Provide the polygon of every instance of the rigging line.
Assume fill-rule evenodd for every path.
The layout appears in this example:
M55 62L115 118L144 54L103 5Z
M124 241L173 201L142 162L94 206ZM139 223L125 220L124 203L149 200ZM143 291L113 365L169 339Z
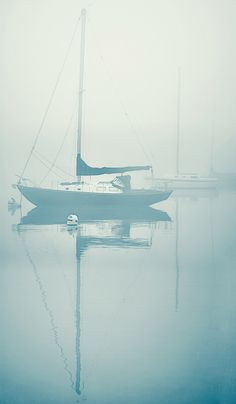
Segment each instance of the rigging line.
M39 160L40 160L42 164L46 166L46 168L49 168L51 161L47 158L41 153L39 151L35 150L34 153L35 157ZM55 169L59 171L64 174L73 178L75 178L75 176L59 167L60 166L55 165ZM55 172L56 171L52 171L55 175L59 177L64 179L66 177L63 177ZM46 163L42 160L44 160L48 163Z
M51 163L51 161L45 156L40 152L36 150L34 152L35 157L38 158L38 156L42 158L41 159L45 160L47 163L47 169L48 167ZM61 168L57 165L55 165L55 170L56 168L59 172L60 171L65 174L70 176L70 177L74 178L76 177L67 171ZM55 172L54 170L54 174L56 174Z
M147 160L148 161L152 160L145 149L142 143L135 127L134 126L133 122L132 122L130 117L125 106L123 101L120 98L120 103L123 109L124 114L133 132L133 133L138 141L139 145Z
M99 56L101 61L102 62L106 72L107 76L113 87L114 91L116 94L122 108L125 116L130 126L133 133L138 141L139 145L147 160L148 161L152 161L152 159L145 149L142 143L135 127L134 126L126 109L124 102L118 93L118 92L114 85L114 79L113 81L110 73L106 65L105 64L104 58L101 51L101 46L100 48ZM95 38L96 44L97 42L97 38Z
M136 138L141 149L147 160L148 161L152 160L145 149L142 143L135 127L128 113L124 102L118 93L118 92L114 85L114 81L113 81L109 71L107 69L105 65L104 59L102 55L100 55L100 59L106 69L107 76L109 79L113 86L113 88L116 94L122 109L125 117L133 133L133 134Z
M55 85L54 86L50 97L45 111L42 118L39 128L36 134L34 142L27 159L21 174L20 177L19 182L20 182L23 176L31 158L34 150L35 150L36 145L40 135L46 119L55 94L66 63L68 56L70 52L75 35L77 31L78 25L81 17L80 16L77 20L72 36L63 61L62 66L58 74Z
M55 165L60 154L66 139L69 133L71 126L73 118L75 111L75 109L77 105L77 99L76 102L73 108L73 111L70 117L69 122L60 146L55 156L53 161L52 161L51 165L48 169L46 173L40 182L40 186L42 184L52 170Z
M133 128L133 132L139 142L140 147L142 148L143 152L148 160L152 162L153 164L157 169L160 174L161 172L161 171L158 163L156 158L153 153L151 149L150 151L148 147L148 152L144 147L140 138L140 137L137 132L137 125L134 126L133 122L131 120L129 115L128 117L128 112L126 112L127 116L127 118L130 122L130 126L134 127ZM123 108L125 111L125 107L123 104ZM142 124L140 128L142 132ZM122 100L121 101L122 103Z
M76 136L71 136L70 154L71 156L74 155L74 151L76 150L77 141L77 135L76 130L75 128L74 133ZM75 163L75 159L70 158L72 159L70 159L70 165L69 163L68 169L69 171L75 173L76 171ZM74 177L75 179L75 176Z
M152 158L158 171L159 176L162 176L163 175L159 165L159 162L158 164L156 158L152 152L153 151L150 151L150 155Z
M33 269L33 272L35 276L36 281L39 287L43 304L43 305L45 309L48 314L51 327L54 339L54 341L59 350L61 359L62 359L64 367L65 370L68 375L71 385L72 390L74 390L75 383L73 379L73 375L71 370L69 368L68 361L67 357L66 357L62 346L59 341L58 334L58 327L56 326L54 317L53 313L48 304L47 299L47 294L45 290L41 279L37 268L30 254L25 241L23 237L22 238L21 233L19 233L20 238L22 242L26 255Z
M39 157L41 156L37 156L35 153L35 157L47 168L49 168L49 165L42 160L43 159ZM63 179L64 181L65 177L63 177L63 176L59 174L54 171L52 171L54 175L58 177L59 178Z
M49 165L42 160L42 158L41 158L35 154L35 157L47 168L49 168ZM66 178L64 177L63 177L59 174L54 171L53 174L59 178L60 178L64 180Z

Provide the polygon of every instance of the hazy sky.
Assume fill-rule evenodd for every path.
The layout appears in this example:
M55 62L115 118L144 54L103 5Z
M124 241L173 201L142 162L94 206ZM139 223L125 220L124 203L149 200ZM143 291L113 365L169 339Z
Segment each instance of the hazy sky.
M85 92L84 112L83 153L89 164L110 165L153 163L156 172L169 173L174 171L175 165L177 85L177 69L181 66L181 167L183 171L199 171L205 174L209 168L212 131L214 126L214 163L216 169L235 171L236 133L236 115L234 110L236 103L236 61L235 50L236 28L236 0L230 0L118 0L98 0L92 1L59 0L1 0L1 73L0 78L2 94L1 115L1 149L3 153L2 161L9 177L21 171L37 131L60 69L76 23L82 7L86 7L88 18L86 31ZM59 148L74 109L78 91L79 39L79 27L51 109L36 149L51 160ZM76 128L76 113L74 113L69 136L65 143L65 152L60 157L58 164L73 171ZM46 169L33 163L27 172L28 176L42 177Z

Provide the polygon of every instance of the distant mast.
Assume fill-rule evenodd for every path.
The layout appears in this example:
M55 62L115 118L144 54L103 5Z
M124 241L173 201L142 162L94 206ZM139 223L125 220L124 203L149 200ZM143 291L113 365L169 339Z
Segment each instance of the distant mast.
M81 37L80 56L80 60L79 81L79 96L78 103L79 101L78 108L78 119L77 140L77 155L81 156L81 146L82 128L82 124L83 102L83 95L84 89L83 85L84 77L84 70L85 48L85 36L86 14L86 9L82 9L81 12ZM79 182L80 180L80 175L78 178Z
M214 148L214 124L212 121L212 130L211 137L210 154L210 171L209 175L212 176L214 175L214 166L213 162Z
M180 111L181 93L181 69L179 66L178 70L178 74L177 93L177 135L176 154L176 174L178 175L180 174L179 155L180 137Z

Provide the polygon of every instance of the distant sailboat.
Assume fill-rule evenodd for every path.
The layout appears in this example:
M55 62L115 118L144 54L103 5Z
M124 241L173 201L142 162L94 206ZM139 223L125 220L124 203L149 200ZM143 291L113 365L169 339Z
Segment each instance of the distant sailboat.
M216 188L217 184L217 179L213 177L209 176L202 176L196 173L181 173L180 168L180 114L181 92L181 71L179 67L178 72L178 78L177 101L177 125L176 132L177 136L176 141L176 174L172 176L165 176L157 178L153 178L154 185L159 183L159 182L167 184L173 189L203 189Z
M86 205L99 206L127 206L125 205L135 206L144 205L149 206L163 200L167 199L172 191L152 190L146 190L142 189L136 190L131 189L131 179L129 175L120 175L110 182L107 188L103 187L103 192L101 192L95 187L92 191L84 189L83 181L81 181L81 176L98 176L106 174L121 174L132 171L148 170L152 168L149 165L143 166L107 167L92 167L86 164L81 155L82 114L83 98L84 87L83 86L85 46L85 33L86 11L84 8L81 13L81 37L80 60L79 91L78 128L76 167L76 171L77 181L61 183L59 189L46 188L30 186L24 182L23 178L24 170L16 186L24 197L36 206L82 206Z

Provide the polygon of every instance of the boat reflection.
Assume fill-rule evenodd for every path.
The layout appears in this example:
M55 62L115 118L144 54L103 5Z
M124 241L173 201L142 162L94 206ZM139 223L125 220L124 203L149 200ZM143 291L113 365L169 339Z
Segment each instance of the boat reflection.
M148 207L136 208L127 208L127 209L119 207L81 207L77 209L73 208L73 209L67 207L63 208L52 208L54 207L42 208L36 207L27 213L27 215L21 218L20 224L36 224L40 225L53 224L65 224L67 220L68 215L73 213L77 215L79 219L79 222L108 220L125 220L139 222L146 222L171 221L169 215L163 211Z
M84 389L81 380L81 295L82 267L83 255L90 247L95 248L99 247L114 248L129 248L134 249L141 248L150 248L152 244L152 234L153 227L159 222L170 222L171 220L168 214L162 211L151 208L133 209L132 210L117 208L113 209L109 208L92 209L86 208L70 211L68 208L64 209L34 208L21 218L20 222L14 229L20 233L26 231L36 231L40 228L42 231L50 225L58 225L55 230L65 233L75 238L76 272L76 316L75 320L76 328L76 374L74 380L71 384L77 395L80 399ZM72 227L66 225L67 218L72 212L79 217L78 226ZM26 253L33 268L36 272L36 264L31 255L25 242L24 242ZM44 300L46 295L43 288L42 282L40 279L40 288ZM52 314L52 309L50 311L53 325L55 321ZM70 370L69 374L71 383L72 378ZM60 352L64 352L60 345ZM48 307L47 301L44 307ZM67 362L64 358L63 354L63 362ZM38 274L35 279L38 280Z

